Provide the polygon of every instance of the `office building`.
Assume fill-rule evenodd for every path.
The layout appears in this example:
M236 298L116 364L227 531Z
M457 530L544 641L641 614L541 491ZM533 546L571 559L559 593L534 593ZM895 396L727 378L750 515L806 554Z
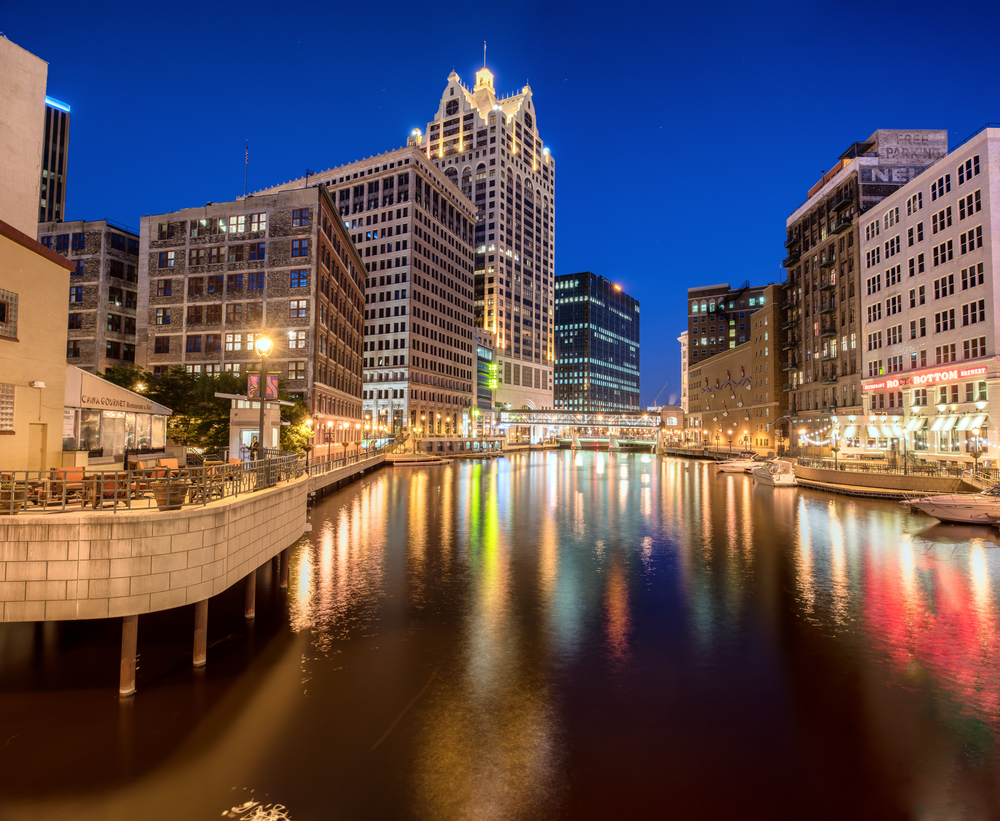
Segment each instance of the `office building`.
M458 189L416 146L409 146L256 192L257 197L309 186L324 189L338 205L340 219L367 269L367 288L364 307L363 398L366 423L398 432L422 428L424 435L469 435L477 365L473 331L473 244L476 212Z
M739 288L732 288L728 283L688 288L689 323L688 332L688 368L701 364L709 357L716 355L748 341L750 337L750 316L764 305L764 286L751 286L747 280Z
M784 285L772 285L762 290L763 303L747 320L746 341L691 365L688 377L689 391L688 438L716 448L753 449L762 453L773 452L789 444L787 420L774 424L787 414L784 364L786 337L780 326L781 319L780 302L783 298Z
M808 192L806 201L786 219L786 241L787 297L784 309L789 348L790 412L809 441L818 441L829 426L833 415L858 415L862 413L860 386L864 272L860 257L859 218L923 172L926 167L947 154L947 132L943 130L878 130L865 142L852 144ZM892 258L902 259L902 248L892 248Z
M142 218L140 232L139 281L149 283L139 294L138 334L145 364L157 376L173 365L183 365L189 372L210 374L256 370L259 362L253 345L261 333L270 336L274 344L268 370L278 372L287 392L307 404L317 429L332 429L334 442L361 439L365 267L327 189L311 187L258 196Z
M557 276L555 280L555 328L556 350L554 400L556 410L587 411L639 411L640 313L638 301L622 291L621 287L591 271Z
M685 414L689 411L689 404L688 373L689 347L689 332L685 331L676 339L680 343L681 351L681 400L680 405Z
M135 364L137 345L136 328L138 297L145 284L139 282L139 233L131 229L104 220L89 222L52 222L38 224L38 240L43 246L70 260L71 268L68 307L66 362L89 372L103 374L109 367Z
M866 211L858 223L860 275L859 306L860 321L859 354L864 402L854 419L839 415L835 421L845 448L906 452L925 460L970 465L979 451L994 464L1000 449L1000 368L998 361L997 261L993 240L1000 235L1000 206L992 186L1000 183L1000 128L986 126L918 176Z
M434 118L428 123L426 137L417 133L410 142L422 146L427 159L460 188L475 209L475 323L495 333L499 376L496 403L511 408L552 408L554 347L553 322L555 162L540 138L531 86L509 95L496 95L493 74L485 67L477 72L475 85L468 89L455 71L449 75Z
M68 148L70 124L70 106L53 98L45 96L44 136L39 194L39 223L60 222L65 220L66 178L68 163Z
M495 432L496 420L494 398L498 383L495 339L493 332L481 327L474 327L474 337L477 348L477 367L475 429L477 435L488 435Z

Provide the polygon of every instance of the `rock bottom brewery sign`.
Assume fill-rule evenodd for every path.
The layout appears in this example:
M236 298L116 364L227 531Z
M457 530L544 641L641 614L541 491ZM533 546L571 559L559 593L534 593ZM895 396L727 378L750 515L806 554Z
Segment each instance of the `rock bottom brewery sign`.
M974 376L986 375L988 367L980 366L981 367L953 369L937 371L905 377L886 379L879 382L864 384L863 391L885 389L893 389L908 385L913 386L919 386L954 381Z

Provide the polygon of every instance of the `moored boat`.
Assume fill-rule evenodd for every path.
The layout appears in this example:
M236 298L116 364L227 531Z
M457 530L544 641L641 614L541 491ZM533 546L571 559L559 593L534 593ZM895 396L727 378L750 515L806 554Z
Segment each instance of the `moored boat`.
M1000 517L1000 483L979 493L963 494L945 494L901 501L899 505L919 510L941 521L968 524L994 524Z
M762 465L753 470L751 474L757 482L778 487L788 487L797 486L793 466L789 462L782 460L777 460Z
M718 462L716 466L717 470L721 472L736 473L746 472L756 468L762 466L763 462L753 459L735 459Z

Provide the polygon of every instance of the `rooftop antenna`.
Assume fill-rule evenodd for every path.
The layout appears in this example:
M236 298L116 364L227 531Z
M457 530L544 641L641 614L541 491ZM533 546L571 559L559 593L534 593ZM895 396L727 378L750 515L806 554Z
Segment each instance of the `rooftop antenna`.
M484 39L484 70L486 67L486 42Z

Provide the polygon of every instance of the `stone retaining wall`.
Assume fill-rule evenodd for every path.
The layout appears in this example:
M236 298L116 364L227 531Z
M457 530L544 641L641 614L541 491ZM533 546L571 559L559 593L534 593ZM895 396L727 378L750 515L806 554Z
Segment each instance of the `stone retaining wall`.
M795 475L806 480L853 486L935 493L972 492L980 489L965 482L959 477L942 477L844 470L824 469L795 465Z
M306 528L307 498L312 482L305 476L281 486L180 511L163 512L152 510L139 512L0 516L0 602L3 622L83 619L129 616L191 604L219 594L295 542Z

